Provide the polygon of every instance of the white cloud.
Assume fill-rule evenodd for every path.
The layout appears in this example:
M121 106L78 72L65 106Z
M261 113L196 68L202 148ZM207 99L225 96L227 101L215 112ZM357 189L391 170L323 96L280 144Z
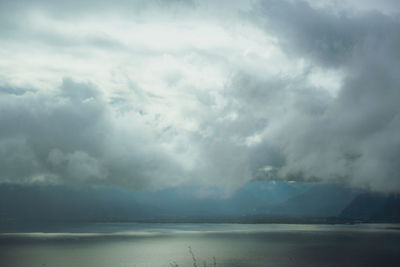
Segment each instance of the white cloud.
M339 13L347 6L336 3L334 9L327 8L327 1L312 1L311 6L302 1L240 1L232 3L208 1L132 2L118 1L113 4L101 1L92 7L90 2L57 4L43 0L33 4L29 1L22 9L7 0L0 4L9 9L7 14L2 11L1 21L8 25L7 31L0 32L0 121L6 130L0 133L1 181L27 182L25 181L110 184L151 189L180 184L198 184L206 188L218 186L230 191L254 179L321 179L325 181L339 180L358 186L368 186L381 190L398 189L398 173L393 160L397 154L389 148L385 140L397 145L396 133L398 105L396 101L398 80L395 58L399 21L386 13L368 13L355 1L349 1L359 11ZM387 97L376 92L385 86ZM387 1L381 8L388 8L392 2ZM374 178L379 173L383 174L381 180ZM371 99L379 99L376 105Z

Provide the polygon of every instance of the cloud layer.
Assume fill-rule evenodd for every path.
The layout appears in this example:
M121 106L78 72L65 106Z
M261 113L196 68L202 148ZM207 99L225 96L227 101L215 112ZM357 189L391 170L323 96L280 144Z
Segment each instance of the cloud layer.
M235 3L206 1L139 1L97 2L94 6L90 1L62 4L52 1L27 2L1 1L1 23L7 26L0 31L0 126L0 181L12 183L44 183L113 185L150 190L179 185L216 186L231 191L252 180L272 179L338 182L379 191L400 191L400 168L397 163L400 153L400 60L400 24L398 5L393 1L364 5L358 1L346 1L340 5L330 1L285 1L265 0Z

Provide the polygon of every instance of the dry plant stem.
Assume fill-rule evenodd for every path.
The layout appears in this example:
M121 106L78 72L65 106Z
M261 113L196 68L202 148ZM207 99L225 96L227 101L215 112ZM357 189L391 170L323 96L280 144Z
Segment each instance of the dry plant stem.
M193 252L191 247L189 245L188 249L189 247L189 253L191 254L193 262L193 266L195 267L199 267L197 265L197 261L195 256Z
M193 265L194 267L198 267L197 262L196 256L195 256L194 252L193 252L191 247L189 245L188 250L189 248L189 252L192 258ZM179 265L175 262L173 262L169 264L171 265L169 266L174 267L179 267ZM214 255L212 266L215 267L217 265L215 256ZM206 261L203 261L203 267L207 267L208 265ZM211 267L211 262L209 266Z

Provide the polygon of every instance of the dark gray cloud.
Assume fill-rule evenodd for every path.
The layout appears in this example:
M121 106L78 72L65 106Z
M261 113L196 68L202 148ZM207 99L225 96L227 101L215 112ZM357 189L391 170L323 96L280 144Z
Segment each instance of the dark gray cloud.
M379 49L384 49L385 44L380 44L381 41L386 41L388 37L392 41L396 41L398 34L398 17L383 14L377 11L371 11L359 14L354 14L347 10L340 10L340 12L334 12L335 10L321 8L317 10L304 1L261 1L260 6L257 10L259 22L268 30L274 31L280 38L279 42L286 52L295 54L315 60L317 64L321 64L324 66L340 67L338 66L349 63L349 58L357 56L362 56L357 53L371 52L364 49L375 49L367 46L374 46Z
M2 182L19 183L36 183L99 184L114 184L140 188L156 188L163 184L162 180L170 176L169 169L177 176L179 171L160 147L152 144L153 140L149 139L144 126L136 125L134 133L126 132L122 129L117 129L118 125L112 121L111 112L103 96L94 85L87 83L78 83L66 77L58 89L48 92L30 92L19 96L12 93L0 97L1 114L0 121L2 128L0 135L0 150L1 178ZM131 123L135 123L134 118L131 117Z
M300 109L282 130L286 132L277 137L276 141L284 152L285 164L280 171L283 176L299 173L304 177L343 181L380 190L398 190L400 186L400 169L394 159L398 157L400 143L396 133L400 130L399 119L400 106L398 100L400 96L400 79L398 53L400 30L400 22L398 16L391 16L376 12L363 13L358 15L343 13L336 14L326 9L315 9L305 2L263 1L262 6L256 13L263 15L265 31L271 31L278 36L283 48L293 57L303 57L309 59L316 66L339 69L345 74L342 86L338 95L329 101L323 101L317 92L300 92L302 96L307 98L306 102L299 101L299 104L307 109L320 103L319 107L310 109L319 111L302 116Z

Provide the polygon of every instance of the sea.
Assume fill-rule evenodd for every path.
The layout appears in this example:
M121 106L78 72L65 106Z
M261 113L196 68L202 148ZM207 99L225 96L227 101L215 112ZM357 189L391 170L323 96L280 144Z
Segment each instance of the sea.
M235 224L143 223L120 222L116 223L38 223L20 224L14 223L0 224L0 267L132 267L185 266L202 267L206 266L231 267L254 267L269 266L273 267L316 266L364 267L373 266L400 266L400 224L338 224L334 225L320 224Z

